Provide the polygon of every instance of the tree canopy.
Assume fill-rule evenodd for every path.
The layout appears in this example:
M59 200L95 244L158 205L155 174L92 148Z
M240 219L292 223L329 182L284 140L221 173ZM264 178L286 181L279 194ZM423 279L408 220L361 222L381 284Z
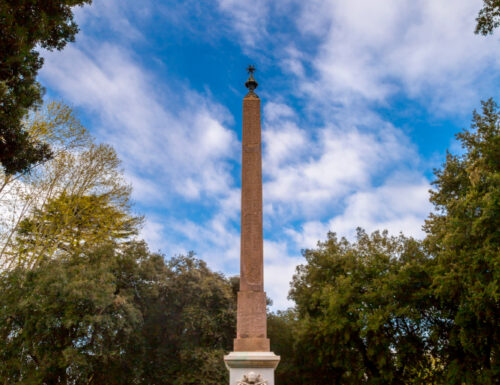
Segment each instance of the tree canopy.
M132 216L120 208L114 205L109 194L77 195L67 195L64 191L62 194L46 203L42 209L36 208L32 215L22 220L17 229L15 251L22 261L26 261L29 265L40 261L40 259L71 254L77 255L89 245L100 244L104 242L117 242L128 239L137 233L142 218Z
M442 328L447 341L442 353L448 362L447 373L451 380L461 379L468 383L489 384L492 378L500 378L500 336L499 331L500 317L500 111L497 104L491 99L482 103L482 113L474 112L472 126L457 135L465 153L461 155L448 154L442 169L436 171L435 190L431 191L431 201L437 209L426 222L425 229L427 233L426 244L430 254L436 258L433 272L433 293L440 302L441 314L449 320Z
M159 384L178 385L199 384L218 385L227 381L227 372L222 361L222 354L231 348L235 330L235 300L231 284L225 277L209 270L204 263L190 255L165 261L163 255L149 253L143 243L133 243L124 249L118 250L111 244L85 250L72 258L46 260L32 270L19 267L0 276L0 384L86 384Z
M37 73L44 63L36 49L38 46L48 50L62 50L67 42L74 41L78 28L73 19L72 7L91 3L91 0L57 0L53 1L35 0L2 0L0 4L0 161L5 173L10 174L27 171L32 165L51 158L53 154L49 144L43 141L32 137L23 125L22 120L31 108L37 107L40 103L43 91L41 86L36 80Z
M402 236L390 237L386 232L369 235L358 229L357 241L351 243L346 238L339 239L331 232L326 242L319 244L317 249L305 251L306 264L299 267L293 280L290 298L295 301L299 319L297 349L295 365L303 369L304 384L312 381L316 384L408 384L417 372L426 368L431 364L433 328L438 321L437 315L427 313L431 280L425 268L428 261L421 244L416 240Z
M476 20L477 22L476 26L475 33L485 35L492 34L494 30L500 25L500 0L483 0L484 2L483 8L480 11Z
M33 167L30 172L14 176L3 173L3 182L0 192L0 207L6 214L0 220L0 261L4 266L11 267L21 264L28 267L36 265L40 260L57 256L78 254L78 250L89 244L97 244L105 240L126 242L136 235L143 219L133 214L130 202L131 189L124 180L117 155L110 145L95 144L92 138L81 124L71 108L61 103L52 102L36 113L30 115L26 122L31 135L50 143L55 150L53 159Z
M420 241L402 236L392 237L385 232L368 235L360 229L354 242L338 238L332 233L315 248L304 252L305 264L299 266L293 280L289 297L297 302L293 317L288 313L272 315L271 324L287 325L296 335L292 338L282 331L271 328L278 338L277 348L293 355L293 365L284 366L280 375L286 378L297 376L296 384L467 384L482 385L498 383L500 376L499 350L500 300L500 111L496 103L491 99L482 103L482 110L473 114L472 127L456 135L464 150L460 155L448 154L442 168L436 171L430 198L435 207L425 224L426 238ZM301 368L298 377L293 368Z

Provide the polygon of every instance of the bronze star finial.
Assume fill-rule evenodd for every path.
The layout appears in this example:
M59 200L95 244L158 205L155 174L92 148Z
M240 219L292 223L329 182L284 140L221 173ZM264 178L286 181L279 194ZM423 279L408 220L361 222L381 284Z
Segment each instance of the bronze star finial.
M254 90L257 88L258 84L256 80L254 79L253 74L256 70L254 65L249 65L247 69L248 73L250 74L248 79L245 84L245 85L249 90L249 95L254 95Z

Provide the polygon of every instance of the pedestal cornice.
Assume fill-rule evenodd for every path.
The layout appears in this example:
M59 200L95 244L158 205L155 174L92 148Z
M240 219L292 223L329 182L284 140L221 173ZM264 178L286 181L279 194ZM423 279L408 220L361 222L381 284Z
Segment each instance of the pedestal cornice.
M224 357L225 364L228 369L235 368L268 368L275 369L278 365L281 357L276 355L272 352L232 352Z

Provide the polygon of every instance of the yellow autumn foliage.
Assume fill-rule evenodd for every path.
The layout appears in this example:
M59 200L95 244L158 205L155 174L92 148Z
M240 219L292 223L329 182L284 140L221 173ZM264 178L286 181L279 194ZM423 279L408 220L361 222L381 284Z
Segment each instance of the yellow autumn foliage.
M136 234L142 219L132 214L130 204L130 186L125 182L120 167L120 161L112 146L95 143L72 109L63 103L53 102L38 112L31 115L25 122L26 128L33 137L51 144L55 156L49 161L35 166L28 172L17 176L1 175L0 200L0 269L8 269L20 265L32 267L44 258L60 257L83 246L113 239L119 242L125 241Z

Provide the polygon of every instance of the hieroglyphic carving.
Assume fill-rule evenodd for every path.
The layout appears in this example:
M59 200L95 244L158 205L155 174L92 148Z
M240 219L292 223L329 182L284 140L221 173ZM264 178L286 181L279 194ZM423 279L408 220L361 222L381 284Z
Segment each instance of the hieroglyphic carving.
M238 381L236 385L268 385L268 382L264 380L260 374L257 374L253 372L249 372L248 374L243 375L243 376L242 380Z

